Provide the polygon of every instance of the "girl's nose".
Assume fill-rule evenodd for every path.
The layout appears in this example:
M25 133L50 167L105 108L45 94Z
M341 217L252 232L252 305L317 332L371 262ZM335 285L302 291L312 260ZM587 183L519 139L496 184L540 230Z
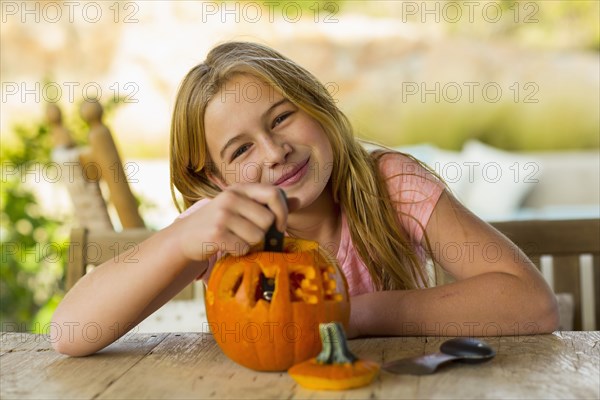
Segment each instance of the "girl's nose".
M291 146L286 142L278 142L272 138L266 138L263 144L264 158L264 164L271 167L278 164L282 164L286 162L287 155L292 151Z

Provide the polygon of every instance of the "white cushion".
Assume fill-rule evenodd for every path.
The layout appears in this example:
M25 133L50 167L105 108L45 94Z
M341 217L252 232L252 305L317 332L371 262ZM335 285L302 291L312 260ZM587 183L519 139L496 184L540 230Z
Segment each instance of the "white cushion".
M427 165L439 175L448 185L454 195L460 200L464 200L467 182L463 177L465 174L465 168L461 152L446 150L438 148L430 144L421 144L416 145L396 147L396 150L409 154Z
M503 151L474 140L470 140L465 143L461 152L440 149L428 143L409 146L402 146L395 149L413 156L426 164L437 173L448 185L454 195L469 209L483 219L488 221L507 220L514 218L526 196L536 185L542 173L542 164L538 159L530 154L525 155L513 152ZM375 146L365 146L372 150Z
M520 155L516 153L503 151L473 140L464 145L462 153L462 160L464 168L462 200L466 207L483 219L490 221L510 219L519 209L526 195L534 188L541 174L541 163L530 155Z

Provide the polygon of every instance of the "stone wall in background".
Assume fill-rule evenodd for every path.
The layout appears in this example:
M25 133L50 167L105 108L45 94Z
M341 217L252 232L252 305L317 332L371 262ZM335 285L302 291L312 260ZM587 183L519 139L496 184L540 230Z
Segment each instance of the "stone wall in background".
M102 15L96 19L89 6L85 15L81 12L88 2L78 2L71 19L61 2L63 17L55 22L56 13L44 15L42 5L38 23L30 15L10 14L4 8L1 43L2 108L1 123L3 142L12 123L42 116L44 100L57 101L71 116L83 98L101 89L101 101L106 102L118 94L129 99L118 107L109 121L125 157L167 157L170 116L177 86L187 71L203 59L212 46L226 40L252 40L270 45L306 67L324 83L353 122L360 136L392 145L426 142L457 150L468 138L478 138L490 144L509 149L549 149L598 147L600 92L598 53L593 51L529 48L501 35L470 37L464 33L452 34L439 23L424 24L404 22L401 17L367 17L350 11L335 13L325 22L326 13L317 14L304 8L304 16L295 22L290 10L275 9L270 17L264 8L260 17L234 2L229 3L230 14L224 13L221 3L181 2L121 2L98 2Z

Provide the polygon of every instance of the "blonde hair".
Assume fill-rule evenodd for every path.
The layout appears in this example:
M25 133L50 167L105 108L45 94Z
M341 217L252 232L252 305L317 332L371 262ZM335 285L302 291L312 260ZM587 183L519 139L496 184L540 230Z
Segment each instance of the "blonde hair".
M182 194L184 209L201 199L215 197L220 191L219 187L210 181L208 174L212 172L205 139L204 116L207 104L226 82L236 74L250 74L275 89L321 124L332 146L334 166L330 180L334 201L339 203L345 212L352 240L359 255L367 267L377 289L384 290L409 289L428 284L422 263L406 233L398 223L398 215L388 193L385 182L378 167L380 157L390 151L368 152L354 136L352 127L348 119L336 106L334 100L322 84L308 71L276 51L261 44L246 42L228 42L212 48L204 62L194 67L183 80L179 89L173 113L170 141L170 172L172 198L181 212L175 190Z

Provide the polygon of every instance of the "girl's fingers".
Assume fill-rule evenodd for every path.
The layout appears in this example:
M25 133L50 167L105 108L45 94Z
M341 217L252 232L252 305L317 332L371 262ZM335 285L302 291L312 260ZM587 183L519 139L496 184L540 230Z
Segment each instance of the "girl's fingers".
M236 237L236 240L251 246L260 242L264 239L265 231L254 223L240 215L233 215L228 226L228 231Z
M286 201L281 193L281 189L271 185L261 184L238 184L227 187L228 189L246 197L254 201L267 206L271 212L275 215L275 219L277 223L277 229L282 232L285 230L287 221L288 209ZM251 215L254 212L248 212L248 218L251 219ZM240 209L241 213L246 213L246 210ZM264 229L267 230L270 224Z
M235 225L230 218L237 216L246 220L253 224L262 230L263 236L275 219L274 214L268 208L243 194L231 191L225 195L225 202L224 207L229 211L228 215L229 215L226 225L230 228Z
M196 215L184 225L189 226L183 231L198 232L196 218L204 224L209 224L213 228L206 230L207 236L199 242L189 235L184 233L181 240L183 252L192 259L206 259L218 251L224 251L233 255L242 255L247 253L252 246L264 240L264 235L272 224L277 220L277 226L281 231L285 230L287 215L287 206L278 188L269 185L253 184L229 186L205 207L197 211ZM204 240L201 250L197 245Z
M234 256L241 256L246 254L250 250L251 246L246 242L242 240L235 234L231 232L224 233L224 243L220 244L219 249L224 252Z

